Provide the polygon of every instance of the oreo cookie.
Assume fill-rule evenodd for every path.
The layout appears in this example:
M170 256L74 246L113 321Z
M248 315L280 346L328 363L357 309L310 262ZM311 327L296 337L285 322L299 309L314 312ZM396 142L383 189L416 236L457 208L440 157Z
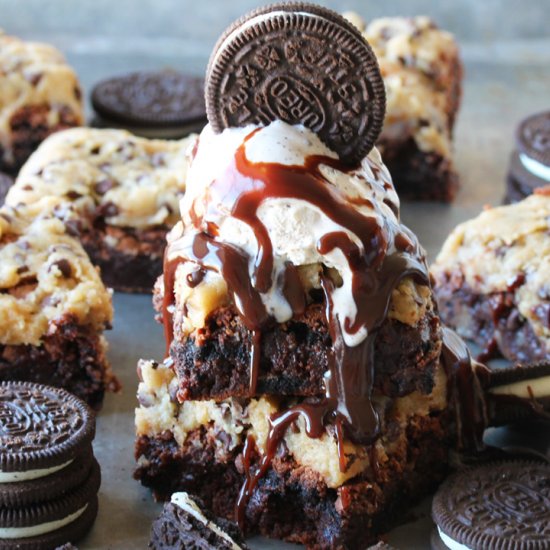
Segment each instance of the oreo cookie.
M4 549L14 549L23 550L56 548L60 545L78 540L84 536L91 527L97 515L98 503L97 494L101 480L99 465L95 461L91 471L84 484L60 498L25 507L15 508L0 508L0 547Z
M67 467L86 449L90 447L95 433L95 416L89 407L77 397L62 389L24 382L2 382L0 386L0 483L4 484L39 479L60 471Z
M550 524L549 520L550 502L550 464L544 462L518 461L506 461L486 464L475 468L467 469L448 478L441 486L434 497L432 505L432 517L437 526L439 539L432 540L432 548L467 548L473 550L487 550L505 548L509 550L540 550L547 549L550 538ZM440 540L444 546L438 546Z
M507 183L506 202L515 202L522 199L531 194L537 189L545 186L550 185L550 110L530 116L520 123L516 132L516 150L511 154Z
M165 504L162 514L153 524L149 548L155 550L165 550L177 548L208 548L224 550L247 550L248 548L237 525L221 518L217 518L207 510L199 499L194 500L185 492L173 493L170 503Z
M252 124L265 125L275 120L281 120L290 124L302 124L313 131L348 164L357 164L372 148L381 130L385 112L385 96L384 85L375 55L357 29L340 15L319 6L305 3L281 3L255 10L237 21L224 33L214 50L207 69L206 106L209 121L215 131Z
M491 426L498 426L526 418L542 417L550 419L550 361L537 364L518 365L506 368L478 369L476 371L481 380L485 390L487 411Z
M178 138L200 129L207 123L204 100L204 79L173 71L161 71L159 72L138 72L101 81L92 89L91 102L97 115L93 122L96 127L124 128L144 137L153 138Z
M21 549L52 548L78 540L89 530L97 514L97 493L101 479L99 465L93 456L92 441L95 434L95 415L85 403L65 390L26 382L5 382L0 384L0 547Z
M13 183L12 178L6 174L0 172L0 207L4 204L6 196L9 190Z

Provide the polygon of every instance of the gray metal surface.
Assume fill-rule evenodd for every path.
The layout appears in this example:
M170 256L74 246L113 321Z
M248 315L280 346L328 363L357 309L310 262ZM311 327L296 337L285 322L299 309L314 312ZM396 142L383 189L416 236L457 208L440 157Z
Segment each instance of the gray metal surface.
M456 131L456 163L462 179L462 188L454 205L412 203L403 205L403 219L415 231L433 259L446 235L457 223L478 213L485 204L498 204L504 192L504 178L516 123L526 114L549 107L550 73L550 40L547 27L550 2L534 0L464 0L460 2L431 2L427 0L397 0L381 3L350 0L344 4L337 1L323 3L339 9L356 8L367 16L430 13L460 37L466 66L464 99ZM88 90L98 79L129 70L171 66L197 73L202 72L211 47L220 31L233 19L258 3L254 0L204 2L168 0L119 1L33 0L0 0L0 27L28 38L50 40L64 50ZM150 297L115 295L116 316L113 330L108 335L112 363L125 388L121 395L107 397L99 419L95 450L102 467L103 482L100 494L100 513L93 531L79 547L83 549L123 549L146 548L150 524L161 508L151 500L150 494L132 479L133 459L133 413L137 380L135 369L138 357L162 359L163 347L162 329L154 323ZM394 531L387 540L398 548L413 550L429 548L429 502L416 512L416 520ZM284 548L278 541L253 543L254 548ZM511 436L515 445L523 436L514 431ZM495 437L507 437L498 432Z

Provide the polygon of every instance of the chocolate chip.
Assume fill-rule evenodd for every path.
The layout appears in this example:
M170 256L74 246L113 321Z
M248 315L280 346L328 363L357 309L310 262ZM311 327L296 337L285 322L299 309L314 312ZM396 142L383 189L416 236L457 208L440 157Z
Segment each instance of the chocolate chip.
M71 276L72 272L72 267L70 263L67 259L61 259L50 265L49 272L53 266L58 268L64 278L68 278Z
M43 77L43 73L35 73L33 74L28 76L27 79L35 88Z
M28 266L24 265L19 267L18 267L16 271L17 274L22 274L29 271L29 270Z
M106 203L101 205L97 208L96 212L98 216L103 217L111 217L116 216L119 212L119 208L115 204L111 202Z
M94 188L97 194L102 195L103 195L113 188L117 186L118 184L117 182L110 178L105 178L95 184Z
M33 190L33 186L29 184L25 184L27 185L22 186L22 190L27 191L31 191Z
M70 200L76 200L82 197L83 195L73 190L69 191L64 195Z

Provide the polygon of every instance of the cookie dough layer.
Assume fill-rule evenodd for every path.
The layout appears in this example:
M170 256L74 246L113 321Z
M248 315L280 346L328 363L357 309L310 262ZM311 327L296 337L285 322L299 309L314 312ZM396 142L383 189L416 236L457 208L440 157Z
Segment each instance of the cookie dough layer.
M485 347L501 353L510 360L525 362L550 359L550 195L536 194L516 204L488 209L476 218L460 225L449 236L432 268L436 281L436 292L443 320L465 337L473 340Z
M0 380L27 380L47 383L67 388L96 406L100 403L104 391L109 387L114 389L117 385L105 355L106 344L101 335L102 331L111 325L113 313L110 293L105 287L79 242L68 234L64 223L53 215L57 202L50 197L28 206L0 207Z
M108 285L120 290L150 292L155 280L161 272L166 233L178 219L179 201L184 193L188 160L186 152L196 138L192 137L177 141L148 140L136 137L123 130L102 130L81 128L59 133L47 139L25 165L6 199L7 204L31 204L45 196L56 196L68 204L64 215L74 233L78 235L94 264L100 266L103 278Z
M208 272L198 285L189 287L187 274L197 267L188 262L180 266L176 275L176 301L173 318L174 338L171 347L171 354L180 383L180 398L185 399L218 399L249 396L252 335L230 301L225 283L217 273ZM428 287L415 284L411 279L406 279L394 290L388 317L380 329L375 344L375 387L387 396L404 395L413 391L430 392L434 383L433 378L441 347L439 320L432 303ZM321 292L318 271L312 266L299 268L310 302L303 314L282 324L276 324L262 331L259 376L257 387L257 394L303 396L323 395L324 391L324 376L327 371L331 344ZM158 310L162 310L163 288L161 282L156 288L155 304Z
M452 130L460 102L461 92L462 66L456 42L450 33L441 30L427 17L404 18L400 17L375 19L367 25L356 13L349 13L345 16L361 30L377 56L386 88L386 117L383 131L378 144L400 196L415 199L452 200L458 187L458 179L452 163Z
M15 172L25 161L42 140L54 132L82 124L84 120L80 86L76 74L67 64L61 53L51 45L23 41L15 37L5 35L0 29L0 169Z
M287 432L269 471L260 481L247 507L247 524L252 532L258 531L265 535L323 548L341 547L358 548L374 538L375 534L390 527L398 508L420 498L446 471L448 442L445 429L446 383L444 374L439 373L436 388L428 397L417 392L406 397L393 400L377 397L377 407L383 415L384 435L371 450L345 442L346 471L340 471L334 433L328 432L318 439L308 439L301 421ZM161 498L168 498L173 491L184 490L196 494L217 514L233 519L235 502L244 478L242 457L243 443L249 435L254 435L259 453L264 449L269 417L283 404L265 397L244 402L232 399L217 403L210 401L176 403L174 396L177 383L171 370L162 364L142 363L140 367L142 379L138 394L141 406L136 410L138 478Z

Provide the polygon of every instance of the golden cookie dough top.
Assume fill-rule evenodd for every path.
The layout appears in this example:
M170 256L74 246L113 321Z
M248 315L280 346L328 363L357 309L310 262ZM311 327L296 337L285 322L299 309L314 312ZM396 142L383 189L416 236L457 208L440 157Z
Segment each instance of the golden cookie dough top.
M137 137L123 130L75 128L54 134L45 140L24 166L6 199L6 204L15 205L21 203L30 204L42 197L52 195L72 202L77 212L91 216L102 206L108 224L124 227L145 228L162 225L173 226L179 219L179 200L184 193L188 161L187 149L197 138L193 136L177 141L153 140Z
M0 344L9 345L29 344L35 346L40 345L43 336L57 330L57 323L68 316L73 316L77 324L90 326L99 332L111 323L113 315L111 293L102 283L97 269L93 266L78 240L67 234L65 225L56 215L58 201L50 196L27 206L12 207L4 206L0 208Z
M54 126L58 123L60 110L69 109L73 113L78 123L82 124L84 120L80 86L76 74L66 62L62 54L51 45L25 41L5 34L0 29L0 145L8 152L10 147L10 122L13 115L23 107L48 105L51 110L48 119L50 126Z
M524 274L525 282L516 288L514 301L521 315L529 321L537 336L545 339L550 347L550 329L536 313L543 300L550 301L550 195L537 194L515 204L487 209L476 218L459 225L447 239L431 270L437 280L443 280L445 274L460 273L464 278L464 284L471 288L474 293L487 294L507 291L518 275Z
M387 101L385 127L400 123L411 132L420 150L427 152L433 151L445 157L451 157L451 136L448 130L448 113L455 108L449 101L451 84L456 77L455 73L458 59L458 48L451 33L438 29L430 18L422 16L408 18L398 17L374 19L368 26L354 11L344 15L361 30L377 56L386 87Z

